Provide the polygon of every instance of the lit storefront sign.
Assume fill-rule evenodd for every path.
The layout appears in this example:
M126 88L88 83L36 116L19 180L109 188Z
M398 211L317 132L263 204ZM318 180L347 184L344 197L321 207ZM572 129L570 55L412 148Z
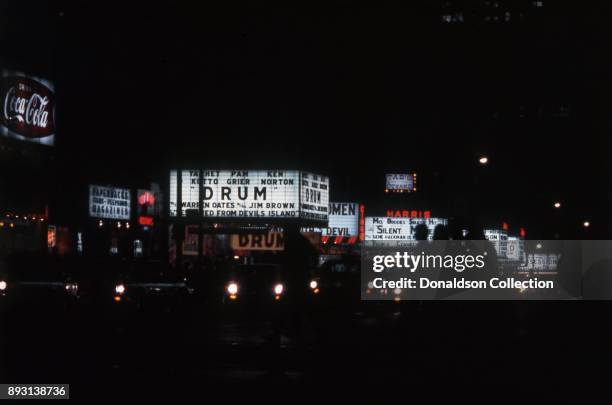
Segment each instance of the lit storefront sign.
M315 232L319 233L324 237L355 237L359 235L359 203L343 203L329 202L329 220L327 228L303 228L302 232Z
M231 235L231 248L235 250L262 251L280 251L284 250L284 240L282 232L269 232L266 234L251 234Z
M386 184L385 191L388 192L400 193L411 192L416 191L416 173L407 173L403 174L386 174Z
M154 226L154 218L149 216L140 216L138 219L139 225L143 226L147 226L151 227Z
M507 258L507 250L508 234L506 230L500 229L485 229L483 233L486 240L492 243L494 247L498 257L503 258Z
M408 209L396 210L391 209L386 211L386 217L405 218L423 218L427 219L431 217L431 211L427 210L406 210Z
M130 220L131 214L131 193L129 189L91 185L89 187L89 215L93 218L98 218L122 220Z
M448 220L444 218L399 218L377 217L365 217L365 241L412 241L416 240L416 230L419 225L426 225L428 232L428 239L432 240L436 226L448 226Z

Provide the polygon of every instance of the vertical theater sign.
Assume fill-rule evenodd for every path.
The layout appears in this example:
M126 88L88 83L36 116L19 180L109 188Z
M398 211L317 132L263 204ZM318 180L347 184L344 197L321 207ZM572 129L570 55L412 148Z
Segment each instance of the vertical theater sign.
M49 146L53 146L55 138L55 96L53 84L47 80L12 71L4 70L0 77L0 136Z

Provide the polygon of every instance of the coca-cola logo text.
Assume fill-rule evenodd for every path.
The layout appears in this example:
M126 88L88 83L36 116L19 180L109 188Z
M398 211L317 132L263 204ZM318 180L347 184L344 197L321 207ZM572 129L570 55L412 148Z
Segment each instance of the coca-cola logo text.
M18 76L4 76L0 82L0 123L16 134L28 138L42 138L55 134L54 111L55 100L54 93L44 84L31 78Z

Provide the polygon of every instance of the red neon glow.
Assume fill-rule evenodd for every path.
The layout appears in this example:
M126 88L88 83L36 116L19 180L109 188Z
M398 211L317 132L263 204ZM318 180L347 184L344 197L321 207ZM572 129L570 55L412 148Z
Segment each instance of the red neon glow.
M154 225L154 221L153 217L144 216L140 216L138 219L140 225L145 226L152 226Z
M502 224L502 228L504 231L508 231L509 227L508 223L504 222Z
M359 239L360 241L364 241L365 237L365 207L362 203L359 207Z
M139 195L138 200L139 204L145 206L151 206L155 204L155 198L154 196L151 192L147 191Z
M391 217L414 218L422 218L429 219L431 216L431 211L409 210L387 210L387 217Z

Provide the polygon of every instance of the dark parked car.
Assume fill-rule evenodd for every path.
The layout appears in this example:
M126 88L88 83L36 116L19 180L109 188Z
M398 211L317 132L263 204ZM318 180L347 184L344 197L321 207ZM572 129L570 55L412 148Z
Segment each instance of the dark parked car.
M317 287L320 291L320 296L327 301L332 300L346 303L360 300L361 286L360 287L361 265L360 258L352 256L342 256L337 258L333 258L326 261L315 270L313 274L313 278L317 283Z
M43 302L47 305L58 303L65 304L70 303L78 299L80 295L80 290L75 267L66 259L62 259L43 254L21 253L15 253L5 260L0 271L0 296L6 299L28 303Z
M281 302L291 300L297 297L314 297L321 292L319 287L320 283L319 278L315 275L309 278L305 285L293 285L290 278L283 271L282 266L275 264L238 264L233 267L225 279L224 290L221 301L225 304L230 304L250 302L251 303L260 303ZM306 295L301 294L306 291Z
M131 262L123 264L121 271L117 273L111 291L114 303L133 306L139 309L147 307L162 307L171 308L177 304L183 304L193 292L192 288L188 285L186 277L181 273L166 264L159 262Z
M287 292L286 287L282 275L281 266L274 264L265 264L243 265L235 265L229 273L224 288L224 293L222 297L222 302L226 304L237 303L256 302L263 303L277 301L281 301Z

